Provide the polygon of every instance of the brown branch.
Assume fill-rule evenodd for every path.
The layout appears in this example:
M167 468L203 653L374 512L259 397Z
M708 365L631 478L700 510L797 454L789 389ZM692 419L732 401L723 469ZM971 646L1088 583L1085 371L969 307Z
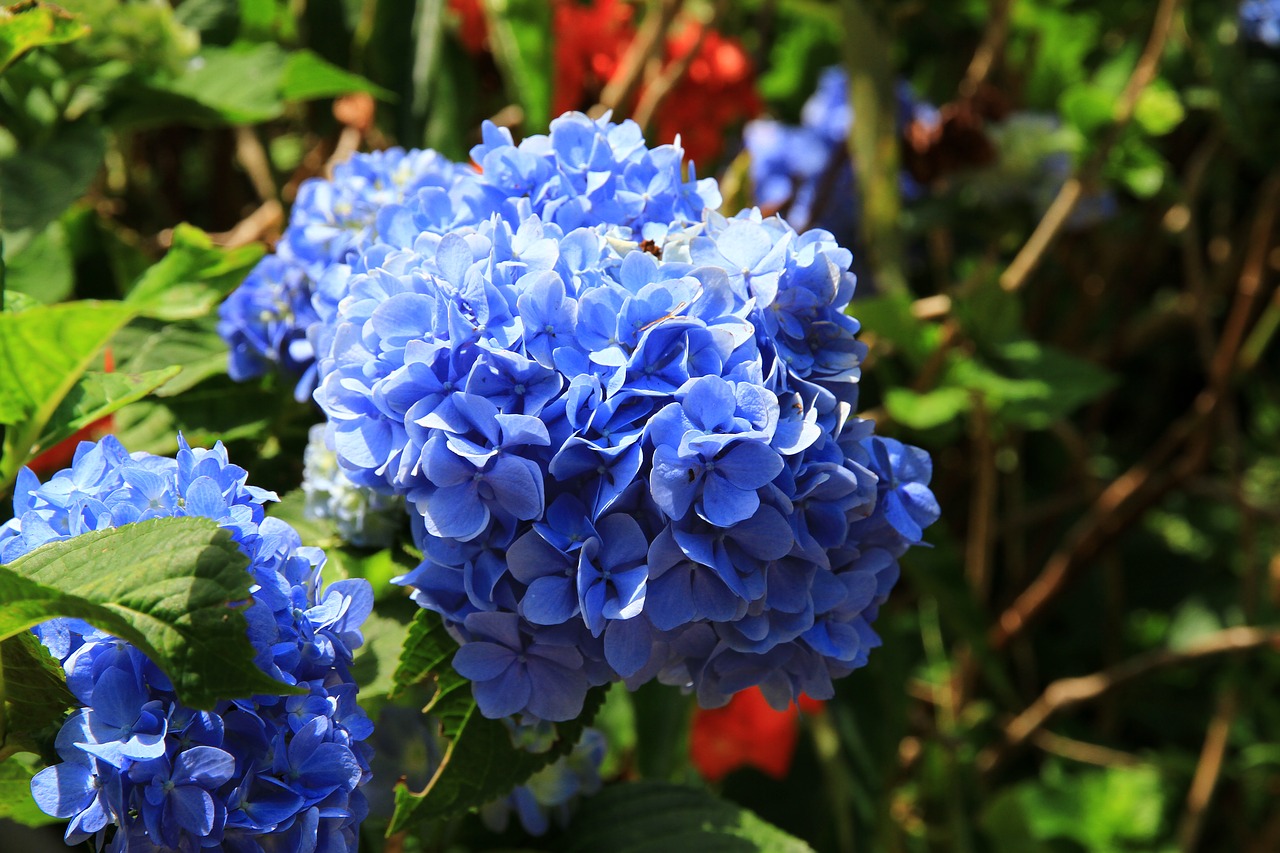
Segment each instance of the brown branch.
M284 221L284 210L279 202L273 199L264 202L248 216L231 229L225 232L210 235L212 241L217 245L227 248L235 248L264 240L272 232Z
M687 51L664 68L654 80L644 89L634 113L633 117L643 130L647 130L655 114L686 74L695 57L701 49L712 26L722 10L725 3L721 0L711 7L707 19L698 23L699 31L694 42Z
M1138 766L1144 763L1142 759L1134 754L1087 742L1059 735L1042 728L1030 737L1030 743L1039 749L1075 761L1105 767L1123 766L1128 767Z
M262 202L278 199L279 195L272 172L269 158L261 141L252 127L240 126L235 128L235 151L237 159L249 177L255 192Z
M1088 512L1071 528L1063 544L1050 557L1038 577L1001 615L988 636L993 647L1000 648L1021 632L1061 592L1083 566L1159 499L1167 489L1194 474L1208 460L1213 433L1203 428L1228 393L1231 380L1238 370L1238 359L1261 289L1264 266L1280 207L1280 169L1264 183L1235 300L1210 367L1210 381L1185 414L1174 422L1143 459L1107 486L1096 499ZM1169 471L1169 460L1186 444L1187 449Z
M1056 714L1102 696L1137 679L1162 669L1204 660L1227 654L1249 651L1269 646L1280 651L1280 628L1236 627L1213 633L1182 649L1162 649L1150 651L1088 676L1059 679L1051 683L1039 697L1005 726L1003 744L986 750L978 757L978 768L985 773L990 773L1000 766L1011 753L1025 744Z
M649 9L642 21L636 36L627 49L616 71L602 91L599 103L588 112L594 119L607 111L620 109L632 100L639 88L645 69L653 58L660 58L665 46L666 36L683 4L683 0L651 0Z
M1085 186L1093 183L1105 162L1109 151L1132 118L1139 96L1154 79L1181 0L1162 0L1156 12L1148 41L1117 103L1110 131L1076 173L1065 182L1026 243L1000 278L1001 288L1011 292L1020 289L1038 266L1044 255L1062 230L1083 194Z
M1220 776L1227 748L1230 729L1237 715L1238 697L1235 688L1229 688L1221 697L1216 710L1208 725L1203 746L1187 796L1186 811L1180 823L1178 832L1179 848L1184 853L1192 853L1198 846L1203 832L1206 815Z
M1012 0L991 0L991 11L980 42L968 67L959 88L959 93L962 98L973 97L982 85L989 77L996 64L996 58L1002 52L1008 33Z

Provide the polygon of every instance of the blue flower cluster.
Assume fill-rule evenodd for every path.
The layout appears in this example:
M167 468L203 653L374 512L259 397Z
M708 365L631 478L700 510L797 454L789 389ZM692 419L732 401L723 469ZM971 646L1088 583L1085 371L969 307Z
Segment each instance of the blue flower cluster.
M373 727L358 705L350 670L353 650L363 642L359 627L372 608L372 590L363 579L321 584L322 551L302 546L296 531L281 521L264 517L263 503L275 495L247 485L245 470L228 463L224 448L193 449L181 439L176 459L128 453L113 436L96 443L81 442L72 465L43 484L27 469L20 474L15 494L15 518L0 527L0 560L7 563L50 541L158 517L199 516L217 520L250 559L252 605L245 611L258 667L285 685L306 687L306 695L248 697L220 703L211 713L182 706L165 674L136 648L77 620L54 620L35 630L66 671L68 687L83 706L65 721L55 743L62 762L39 772L30 783L35 801L47 814L70 820L64 838L71 845L96 837L100 847L114 824L110 850L215 848L242 853L273 851L355 851L358 825L367 811L362 787L370 778L366 740Z
M302 183L285 232L273 255L265 257L220 308L218 330L230 349L228 372L237 381L260 376L274 366L300 378L296 395L301 401L309 397L314 384L314 350L305 333L319 318L311 301L327 271L351 261L376 235L378 212L384 207L426 187L447 188L464 179L468 171L433 151L390 150L357 155L335 168L332 180L313 179Z
M673 150L645 150L635 127L570 114L518 147L491 125L472 156L482 166L490 217L468 226L431 189L380 211L377 240L348 266L344 283L327 297L336 310L313 338L322 341L315 398L328 417L327 440L352 482L406 496L423 564L402 578L420 604L442 614L462 643L454 667L470 681L483 714L568 721L579 713L589 687L620 679L633 686L654 678L695 690L704 706L722 705L737 691L759 684L774 703L832 696L832 680L861 665L878 640L869 625L897 576L897 559L938 515L927 453L873 435L872 423L853 419L863 347L846 309L854 290L850 253L819 228L800 235L784 221L747 210L730 219L706 209L719 196L713 185L681 180Z
M1238 13L1241 31L1245 38L1273 47L1280 47L1280 0L1246 0L1240 5Z
M364 250L380 241L410 247L422 234L438 237L499 215L515 228L533 214L566 230L605 223L644 230L697 221L703 208L721 203L715 181L682 176L682 150L676 145L647 148L635 122L613 123L572 113L553 122L549 134L529 137L516 146L507 130L485 123L482 142L470 152L477 167L453 163L434 151L391 150L355 156L335 169L332 180L311 179L302 185L287 229L274 255L265 257L220 309L219 333L230 346L229 374L236 380L254 378L274 364L299 378L296 394L303 401L314 391L316 353L327 350L337 301L345 293L351 266ZM660 240L663 230L645 234Z
M405 504L404 499L351 483L338 464L336 454L327 448L324 442L325 427L321 424L311 427L309 441L304 453L304 467L302 487L305 501L304 513L307 518L333 521L342 540L358 547L377 549L389 547L405 524Z

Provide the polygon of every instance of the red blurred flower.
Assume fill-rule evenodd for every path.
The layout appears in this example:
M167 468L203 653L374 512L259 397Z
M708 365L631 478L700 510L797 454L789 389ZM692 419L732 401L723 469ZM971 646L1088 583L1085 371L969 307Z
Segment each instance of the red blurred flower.
M449 8L459 19L458 37L465 50L473 54L479 54L487 49L487 26L481 0L449 0Z
M624 53L636 34L632 25L633 7L618 0L600 0L586 5L570 0L556 0L553 12L553 31L555 39L555 74L553 84L553 114L558 115L570 110L585 110L595 104L608 81L613 77Z
M107 415L80 430L37 456L27 465L43 478L70 466L77 446L82 441L94 441L111 432L114 427L113 415ZM114 361L112 351L108 348L104 354L104 372L111 373L114 369Z
M800 709L813 715L822 711L822 702L802 696L799 702L780 712L770 707L759 688L750 688L735 695L726 706L716 709L698 709L694 717L691 734L690 755L692 762L702 776L712 782L719 781L736 769L747 766L755 767L775 779L784 779L789 771L798 736L798 721Z

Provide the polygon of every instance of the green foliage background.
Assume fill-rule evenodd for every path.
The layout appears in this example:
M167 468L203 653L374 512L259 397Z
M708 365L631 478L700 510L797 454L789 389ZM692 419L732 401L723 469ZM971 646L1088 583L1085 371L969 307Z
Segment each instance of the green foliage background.
M1240 40L1233 4L1206 0L951 0L942 4L872 0L689 0L684 5L742 43L759 68L758 87L772 114L794 122L822 67L843 61L852 74L857 127L850 143L862 184L862 256L878 288L853 306L871 346L861 403L886 432L931 450L942 515L876 624L886 643L807 727L789 780L775 781L748 769L728 777L715 800L668 782L697 783L685 756L688 707L673 691L610 692L597 719L615 744L609 768L645 786L586 803L576 830L541 841L493 837L429 797L405 806L435 819L393 838L399 849L482 849L500 844L594 850L625 826L674 851L693 825L712 827L723 849L866 851L1280 850L1280 383L1277 213L1280 209L1280 52ZM351 146L430 146L463 160L483 118L503 114L528 134L549 122L553 49L546 3L485 2L492 53L468 55L445 0L70 0L58 8L29 2L0 12L0 208L5 313L0 314L0 484L7 493L23 463L108 413L129 449L172 453L179 428L193 444L223 440L257 486L295 491L312 410L292 402L287 379L234 386L214 324L216 308L278 232L297 185ZM955 172L912 205L898 198L892 85L903 77L931 102L960 104L986 86L1018 111L1059 116L1052 135L1001 138L997 165ZM360 552L302 517L294 494L275 510L330 553L335 572L370 577L381 599L358 664L370 713L393 701L426 704L430 691L399 652L416 610L387 580L415 561L407 551ZM1 612L21 631L17 601L92 608L105 602L39 583L16 564L0 575ZM26 824L41 818L23 798L34 756L25 752L0 762L0 815ZM444 678L436 698L459 753L495 740ZM1048 149L1068 153L1072 182L1049 213L1026 196ZM27 686L51 677L38 649L5 643L2 669ZM1073 186L1087 199L1110 193L1116 213L1098 225L1064 227ZM699 165L700 175L721 171L731 204L751 204L742 161ZM447 660L447 636L419 618L412 627L424 660ZM456 768L432 783L446 793L510 783ZM369 125L333 108L334 98L356 94L377 102ZM5 700L66 707L55 680L31 695L10 689ZM227 692L194 674L191 695L211 698ZM193 527L183 540L197 550L218 546ZM37 752L49 733L16 729ZM382 849L376 821L366 828L366 849Z

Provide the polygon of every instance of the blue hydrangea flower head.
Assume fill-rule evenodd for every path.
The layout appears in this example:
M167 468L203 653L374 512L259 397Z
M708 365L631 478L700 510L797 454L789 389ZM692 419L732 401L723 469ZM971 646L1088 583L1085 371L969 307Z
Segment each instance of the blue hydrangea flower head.
M212 712L196 711L180 704L166 675L137 649L78 620L53 620L34 629L66 672L68 686L82 706L63 723L55 744L61 762L39 772L31 781L34 800L48 815L70 819L64 836L70 845L94 838L114 850L219 848L257 853L280 849L354 850L358 825L367 810L361 788L368 780L370 722L356 703L351 668L353 651L363 642L359 627L372 609L372 590L363 579L322 585L323 552L305 547L289 525L264 515L263 504L276 496L248 485L246 471L229 463L223 447L191 448L180 436L176 459L129 453L111 435L97 443L81 442L71 467L42 484L28 469L21 473L15 493L15 517L0 527L0 560L13 560L48 542L158 517L203 516L219 522L250 560L252 604L245 612L258 667L284 684L305 687L306 696L256 696L219 703Z
M1280 47L1280 3L1275 0L1245 0L1239 5L1238 15L1241 32L1245 38L1273 48Z

